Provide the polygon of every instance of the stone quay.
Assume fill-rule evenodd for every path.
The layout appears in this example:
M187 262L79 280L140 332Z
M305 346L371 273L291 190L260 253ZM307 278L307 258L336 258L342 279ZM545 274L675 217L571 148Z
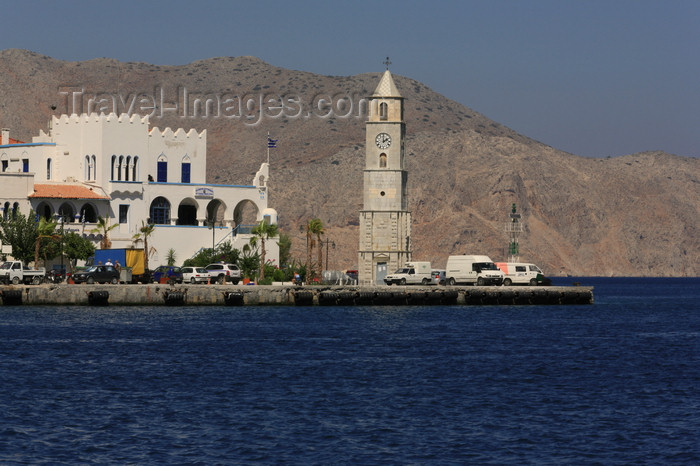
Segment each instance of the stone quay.
M155 306L159 305L182 306L326 306L403 305L569 305L594 304L593 287L581 286L510 286L356 286L226 285L153 284L141 285L101 285L44 284L38 285L0 286L0 296L3 305L20 305L59 306L76 305Z

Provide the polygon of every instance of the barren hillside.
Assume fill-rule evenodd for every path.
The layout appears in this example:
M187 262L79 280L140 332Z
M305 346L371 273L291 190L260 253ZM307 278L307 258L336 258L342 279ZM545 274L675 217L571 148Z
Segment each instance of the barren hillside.
M415 80L395 75L396 84L406 100L407 166L409 173L409 202L413 215L414 257L443 266L449 253L483 253L503 260L508 239L503 229L513 202L523 215L526 230L521 237L521 259L538 263L550 275L606 275L700 276L700 160L658 152L595 160L565 153L525 137L435 92ZM361 205L364 134L362 99L370 95L379 80L380 72L346 77L325 76L274 67L254 57L212 58L181 66L159 66L140 63L122 63L106 58L80 62L64 62L26 51L13 49L0 52L0 126L11 129L11 136L26 141L46 127L50 115L77 111L97 110L151 114L152 126L208 129L208 179L214 183L248 183L266 155L266 134L279 139L278 148L271 151L271 206L279 211L281 229L293 237L293 254L301 258L304 241L298 227L312 217L319 217L327 227L327 237L337 244L330 254L330 268L345 269L356 267L358 211ZM210 99L208 111L195 103Z

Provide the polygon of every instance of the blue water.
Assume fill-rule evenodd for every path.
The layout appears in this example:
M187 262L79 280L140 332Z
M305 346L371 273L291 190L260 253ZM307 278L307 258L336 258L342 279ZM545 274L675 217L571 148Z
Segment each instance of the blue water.
M581 279L555 279L555 284L595 285L595 305L579 306L314 307L180 308L0 307L0 464L451 464L700 464L700 279Z

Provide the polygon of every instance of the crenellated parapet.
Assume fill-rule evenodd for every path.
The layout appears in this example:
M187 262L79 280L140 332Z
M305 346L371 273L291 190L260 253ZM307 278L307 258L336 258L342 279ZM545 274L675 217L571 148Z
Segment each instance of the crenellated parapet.
M127 123L133 125L142 125L147 128L149 124L149 120L148 116L141 116L137 114L129 115L125 113L118 115L114 113L105 114L103 113L93 113L89 114L85 113L79 115L74 113L70 115L64 114L58 116L52 116L52 128L56 129L62 126L82 124L123 124Z
M198 132L193 128L186 132L183 128L178 128L175 132L169 127L167 127L163 130L157 127L153 127L149 133L149 137L155 138L159 137L164 138L185 140L183 139L202 139L206 138L206 129Z

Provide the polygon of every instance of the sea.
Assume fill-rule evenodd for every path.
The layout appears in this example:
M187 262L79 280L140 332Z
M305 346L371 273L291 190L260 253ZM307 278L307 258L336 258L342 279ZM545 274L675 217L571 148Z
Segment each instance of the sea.
M341 464L409 465L414 464L537 465L700 464L700 278L554 278L554 285L594 285L595 304L534 306L178 307L0 306L0 465L166 464L189 465L267 464L314 465Z

